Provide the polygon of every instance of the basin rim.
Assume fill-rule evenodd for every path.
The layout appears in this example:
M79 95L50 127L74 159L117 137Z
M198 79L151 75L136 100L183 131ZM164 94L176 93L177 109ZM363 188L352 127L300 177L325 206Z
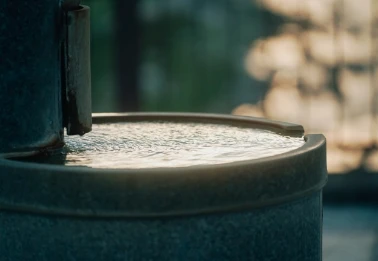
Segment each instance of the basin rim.
M181 216L246 210L280 204L305 197L322 189L327 181L325 136L318 134L305 135L304 145L294 150L277 155L256 159L220 164L172 168L140 169L99 169L83 167L61 166L20 162L0 157L0 209L11 211L19 211L37 214L49 214L80 217L101 217L116 218L120 217L143 218ZM93 115L93 123L158 120L163 121L172 121L201 122L227 124L272 130L284 135L303 136L303 127L299 125L251 117L211 114L179 113L109 113Z

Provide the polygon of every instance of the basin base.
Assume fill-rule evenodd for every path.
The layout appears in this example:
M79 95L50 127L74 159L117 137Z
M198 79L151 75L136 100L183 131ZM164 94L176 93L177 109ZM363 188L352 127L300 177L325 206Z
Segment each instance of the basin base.
M284 204L255 209L251 211L230 212L177 217L147 218L81 218L65 216L31 214L19 212L0 211L0 260L7 261L55 261L64 260L87 261L156 260L173 260L182 261L205 260L213 261L232 260L244 260L317 261L321 260L321 233L322 207L321 192L317 192L304 198Z

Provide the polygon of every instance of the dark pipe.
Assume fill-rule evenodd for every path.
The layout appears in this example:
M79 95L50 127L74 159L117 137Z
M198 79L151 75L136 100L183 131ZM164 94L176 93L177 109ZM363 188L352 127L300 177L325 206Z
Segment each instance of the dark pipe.
M60 50L62 38L62 28L60 6L60 0L41 0L37 1L0 1L0 48L1 52L0 61L0 152L12 152L39 149L55 145L63 140L61 91Z
M121 0L116 0L115 3L116 35L115 43L116 43L116 52L115 60L116 58L117 92L117 104L116 111L138 111L139 107L138 78L139 41L139 29L137 13L137 0L131 0L127 1Z
M0 107L0 153L9 153L31 151L43 151L63 145L63 127L67 127L67 134L72 135L77 134L81 135L91 130L90 77L89 38L89 7L79 6L79 0L43 0L31 3L26 1L1 1L0 6Z

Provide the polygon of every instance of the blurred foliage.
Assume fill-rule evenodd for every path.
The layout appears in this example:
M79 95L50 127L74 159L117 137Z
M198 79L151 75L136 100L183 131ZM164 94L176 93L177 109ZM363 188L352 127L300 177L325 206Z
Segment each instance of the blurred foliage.
M275 16L259 9L248 1L183 0L172 2L161 2L150 0L143 0L140 6L140 14L142 25L142 61L140 73L140 80L142 93L143 109L157 111L189 111L230 112L234 107L243 102L260 99L265 91L264 85L253 80L246 73L244 67L244 58L253 40L265 35L270 30L276 28Z
M249 1L237 0L233 1L223 0L178 0L172 1L140 0L138 12L140 19L141 37L140 41L141 47L139 70L139 87L141 99L141 110L148 111L186 111L229 112L240 103L260 100L265 91L264 85L250 78L245 71L244 66L245 56L253 41L262 36L267 35L277 28L275 16L259 9ZM91 7L92 39L92 69L93 107L94 111L111 111L117 109L114 98L116 85L114 67L116 54L114 52L114 28L113 1L101 0L87 0L83 2Z
M84 0L82 4L90 6L91 10L91 52L92 74L92 107L94 112L99 112L114 111L115 107L114 100L115 86L114 59L115 55L113 46L114 42L114 18L112 5L112 1L104 0Z
M235 77L236 71L234 67L227 58L217 52L213 52L215 46L208 48L205 41L209 38L218 43L222 41L217 33L203 26L197 22L190 16L163 14L160 19L152 22L145 22L143 26L145 34L143 36L143 64L155 63L155 68L161 73L160 91L150 93L148 88L143 88L144 106L149 109L156 110L176 110L180 111L201 110L206 109L206 105L218 94L227 91L226 87ZM150 83L143 81L144 75L142 70L141 80L143 86ZM150 84L157 84L156 80Z

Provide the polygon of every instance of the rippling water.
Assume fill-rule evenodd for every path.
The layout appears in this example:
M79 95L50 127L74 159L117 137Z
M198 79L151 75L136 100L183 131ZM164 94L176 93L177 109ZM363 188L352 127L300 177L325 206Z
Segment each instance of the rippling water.
M134 123L94 124L92 132L81 137L77 136L66 136L66 149L67 153L65 165L84 166L99 168L133 168L180 167L197 165L226 163L265 157L283 153L298 148L304 144L304 138L283 136L273 132L265 130L236 127L218 124L159 122L138 122Z

